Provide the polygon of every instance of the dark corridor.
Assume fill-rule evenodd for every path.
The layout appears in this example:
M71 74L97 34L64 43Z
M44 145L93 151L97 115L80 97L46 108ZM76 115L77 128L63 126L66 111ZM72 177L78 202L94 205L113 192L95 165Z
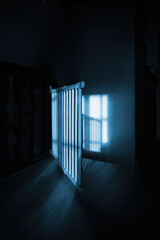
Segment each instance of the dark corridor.
M108 0L23 0L5 0L0 3L0 144L0 240L81 240L134 239L160 239L159 228L159 182L160 134L160 5L158 0L126 1ZM56 136L56 140L52 139L52 101L51 89L55 92L62 87L74 85L85 81L85 87L82 94L82 101L79 110L83 126L79 132L82 153L79 164L81 171L81 188L77 188L64 173L56 160L52 155L53 145L62 140L62 128ZM74 133L77 121L65 122L63 117L63 124L58 126L68 126ZM73 88L71 94L68 99L77 99ZM56 123L53 130L57 132Z

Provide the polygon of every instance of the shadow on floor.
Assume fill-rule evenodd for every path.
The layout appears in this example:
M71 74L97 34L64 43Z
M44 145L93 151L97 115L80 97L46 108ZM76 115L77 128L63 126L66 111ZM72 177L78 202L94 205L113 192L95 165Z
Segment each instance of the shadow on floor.
M89 162L83 173L83 193L79 193L71 182L59 167L54 159L48 159L40 163L22 171L0 182L0 231L2 240L30 240L34 239L47 240L61 240L65 239L74 240L91 240L116 239L122 237L125 239L144 239L145 236L150 235L148 219L146 216L149 212L148 207L149 198L146 192L144 177L136 175L134 171L127 166L126 167L102 162Z

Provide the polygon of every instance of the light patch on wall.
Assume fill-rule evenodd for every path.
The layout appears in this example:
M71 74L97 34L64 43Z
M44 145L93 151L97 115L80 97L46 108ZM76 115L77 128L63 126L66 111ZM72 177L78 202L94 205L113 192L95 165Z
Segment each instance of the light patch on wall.
M106 95L102 95L102 118L108 118L108 96Z
M98 119L102 121L102 144L104 144L108 142L108 123L107 119L108 117L108 96L106 95L91 95L89 98L89 115L94 118Z
M107 144L109 142L108 131L108 95L87 95L82 97L82 104L83 124L83 148L89 151L100 152L102 151L103 147L103 145Z
M95 118L100 119L101 117L101 101L100 101L101 99L99 95L97 95L93 96L95 95L89 97L89 116Z

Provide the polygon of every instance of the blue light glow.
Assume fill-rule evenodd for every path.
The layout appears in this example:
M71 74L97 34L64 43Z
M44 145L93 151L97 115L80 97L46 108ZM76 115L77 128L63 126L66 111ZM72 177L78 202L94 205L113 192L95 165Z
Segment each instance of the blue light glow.
M108 141L108 124L107 120L108 116L108 96L106 95L91 95L89 98L89 115L94 118L98 119L102 121L102 143L107 143ZM96 129L92 130L95 132L96 132Z
M101 110L100 105L101 107L100 96L98 95L92 95L94 96L90 96L89 99L89 116L95 118L100 119L101 115Z
M109 142L108 131L108 95L91 95L87 96L83 96L82 101L83 124L83 148L90 151L101 152L102 145L107 143Z

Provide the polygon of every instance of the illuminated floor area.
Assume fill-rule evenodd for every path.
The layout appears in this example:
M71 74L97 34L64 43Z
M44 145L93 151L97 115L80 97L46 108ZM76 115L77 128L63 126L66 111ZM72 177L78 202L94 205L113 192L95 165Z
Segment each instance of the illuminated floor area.
M0 182L0 234L2 240L33 240L31 239L49 240L68 239L72 240L118 239L123 236L123 239L142 239L150 234L148 226L151 223L148 221L150 212L150 199L146 189L143 176L135 174L133 170L126 166L122 166L99 162L89 160L85 165L83 172L83 180L84 192L82 195L76 192L74 187L68 178L64 175L55 162L51 159L47 159L24 170Z

